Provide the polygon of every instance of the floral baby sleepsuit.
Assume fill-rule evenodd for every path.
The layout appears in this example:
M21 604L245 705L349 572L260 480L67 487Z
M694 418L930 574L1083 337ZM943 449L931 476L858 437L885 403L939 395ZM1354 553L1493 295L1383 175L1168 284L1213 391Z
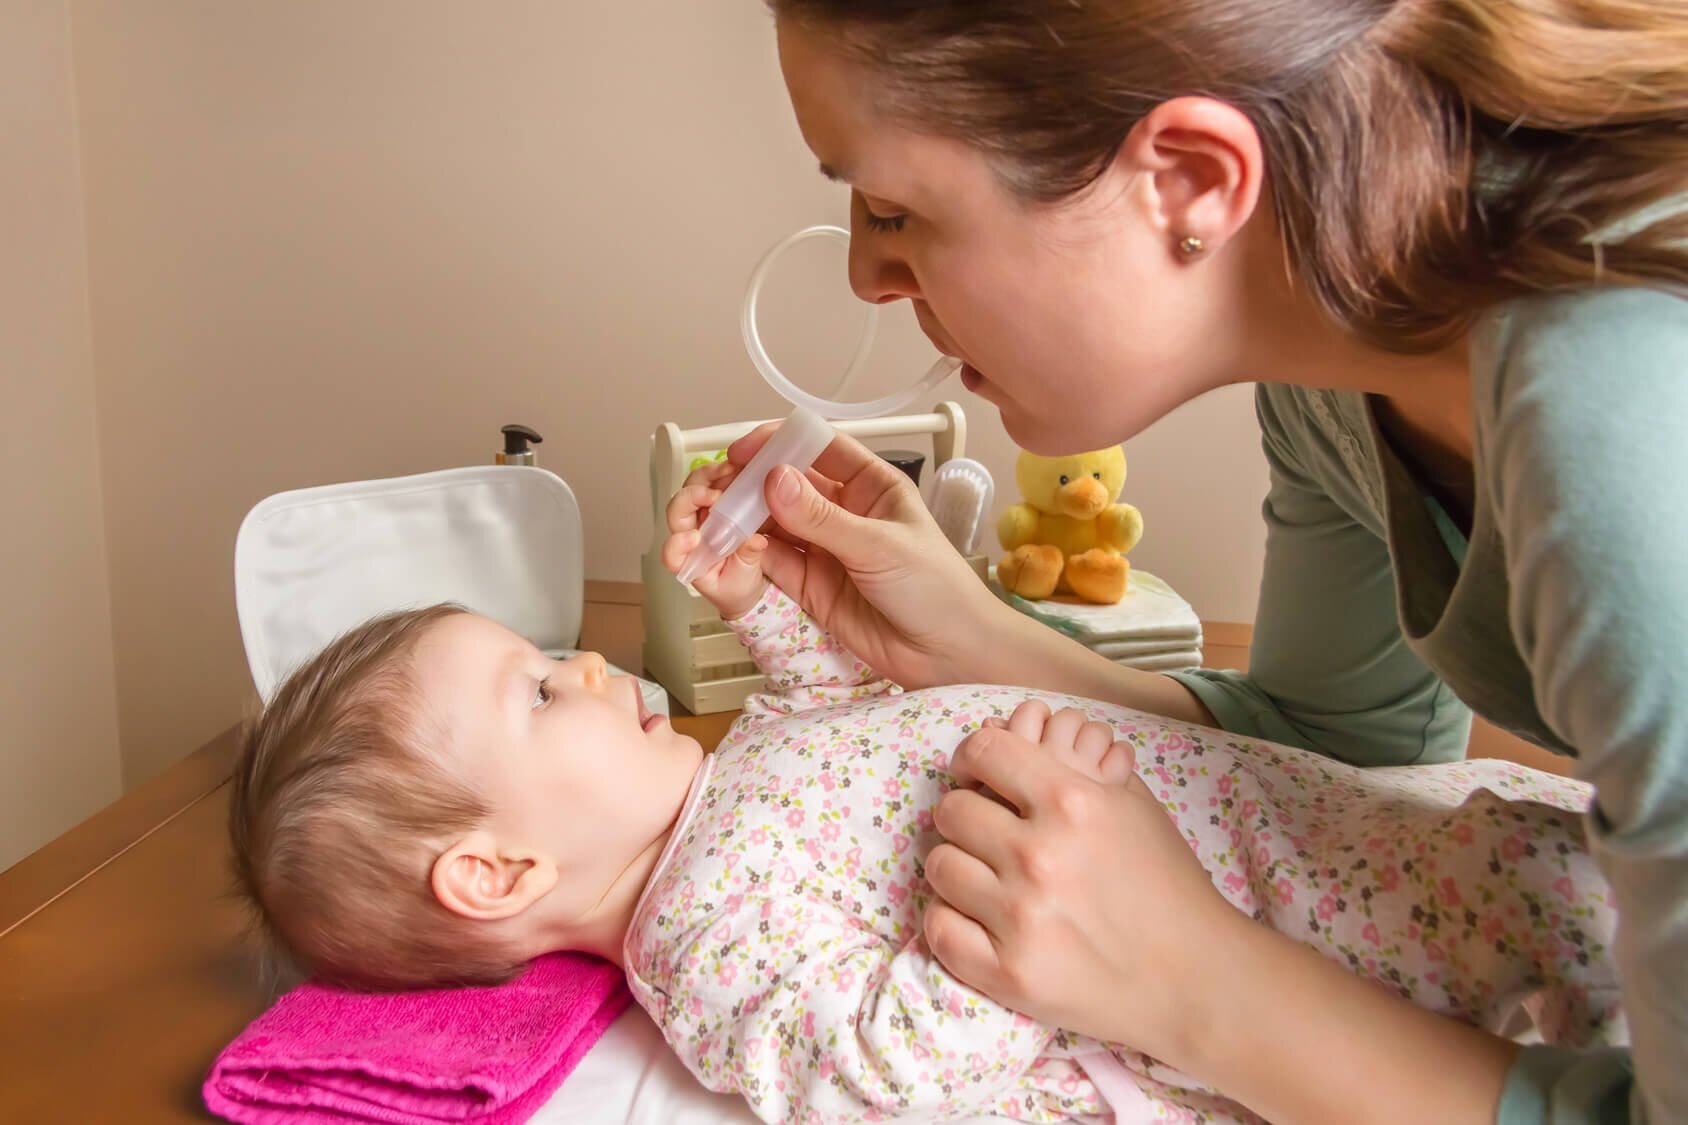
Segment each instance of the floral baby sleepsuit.
M1021 689L975 685L902 693L861 664L774 587L733 626L769 679L769 693L753 697L716 752L706 758L625 940L625 965L633 992L686 1064L708 1088L740 1092L764 1121L941 1120L981 1112L1040 1122L1115 1111L1121 1121L1253 1121L1247 1111L1143 1055L1054 1029L1002 1008L951 977L924 947L920 921L931 896L921 861L938 840L931 812L952 783L946 765L960 739L1031 697L1083 709L1134 745L1138 768L1230 903L1396 993L1509 1035L1525 1032L1568 1045L1621 1041L1623 1028L1609 955L1614 913L1582 839L1586 787L1500 761L1360 770L1293 749L1160 719L1113 705ZM1130 857L1107 857L1120 870L1120 895L1130 894Z

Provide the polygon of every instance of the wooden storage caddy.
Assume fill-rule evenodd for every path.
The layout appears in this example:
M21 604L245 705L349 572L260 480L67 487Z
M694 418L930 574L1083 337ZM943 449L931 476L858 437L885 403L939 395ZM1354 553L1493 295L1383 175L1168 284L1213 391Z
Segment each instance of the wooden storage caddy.
M667 422L653 434L650 458L652 541L642 560L644 639L643 658L644 668L694 715L739 709L745 697L761 689L764 683L745 650L707 600L684 587L660 564L660 546L666 537L665 508L687 475L692 457L722 449L761 423L745 422L686 430ZM834 423L836 430L861 440L932 434L931 473L948 460L965 455L965 417L957 403L943 401L931 413ZM983 557L972 559L975 569L982 572Z

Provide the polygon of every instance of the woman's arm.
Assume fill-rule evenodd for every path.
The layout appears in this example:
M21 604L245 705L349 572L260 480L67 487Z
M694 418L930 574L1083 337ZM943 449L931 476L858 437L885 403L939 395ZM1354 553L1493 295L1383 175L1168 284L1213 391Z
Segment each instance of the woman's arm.
M1172 676L1126 667L1099 655L1070 638L1004 605L1009 617L1000 624L990 652L981 655L975 682L994 683L1069 694L1118 704L1171 719L1209 726L1220 725L1197 695Z
M1688 1121L1688 894L1688 508L1683 499L1688 462L1688 301L1655 291L1616 289L1529 301L1514 311L1496 342L1497 376L1476 399L1480 484L1491 496L1506 549L1510 625L1542 719L1561 740L1578 749L1577 775L1596 786L1595 802L1587 821L1590 849L1606 877L1621 918L1616 947L1633 1050L1633 1081L1628 1066L1530 1047L1508 1091L1508 1104L1540 1106L1557 1121L1596 1121L1601 1100L1655 1121Z
M762 566L768 577L862 661L908 689L958 683L991 683L1049 689L1103 699L1173 718L1211 724L1212 717L1188 690L1166 677L1120 667L1017 612L992 595L945 540L909 479L852 438L840 436L823 452L807 475L786 468L770 474L767 489L773 524ZM764 426L732 446L730 463L742 466L761 446L772 429Z
M1439 1016L1380 989L1309 948L1238 914L1241 932L1214 942L1200 1025L1183 1030L1189 1057L1176 1063L1275 1123L1308 1123L1483 1123L1494 1121L1517 1046L1477 1028Z

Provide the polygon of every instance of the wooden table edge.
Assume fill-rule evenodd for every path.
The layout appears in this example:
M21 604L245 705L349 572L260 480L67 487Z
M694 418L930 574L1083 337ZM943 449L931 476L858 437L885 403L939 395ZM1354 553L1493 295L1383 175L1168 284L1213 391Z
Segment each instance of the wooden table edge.
M0 873L0 938L7 934L228 782L235 761L240 724L227 728L184 759Z

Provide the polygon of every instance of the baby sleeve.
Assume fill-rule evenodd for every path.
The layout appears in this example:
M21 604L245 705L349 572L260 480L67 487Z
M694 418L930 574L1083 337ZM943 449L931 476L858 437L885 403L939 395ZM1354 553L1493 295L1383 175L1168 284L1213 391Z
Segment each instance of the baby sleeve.
M671 979L661 1020L670 1043L707 1087L741 1093L763 1122L856 1122L908 1117L937 1121L993 1110L1046 1049L1052 1034L1042 1025L998 1005L949 977L918 938L899 949L815 894L748 898L727 916L716 915L677 947L673 964L690 966Z
M745 614L725 624L747 647L759 670L767 677L769 691L751 696L742 708L748 714L787 714L867 697L899 693L901 689L878 674L822 629L799 605L771 582L758 603Z

